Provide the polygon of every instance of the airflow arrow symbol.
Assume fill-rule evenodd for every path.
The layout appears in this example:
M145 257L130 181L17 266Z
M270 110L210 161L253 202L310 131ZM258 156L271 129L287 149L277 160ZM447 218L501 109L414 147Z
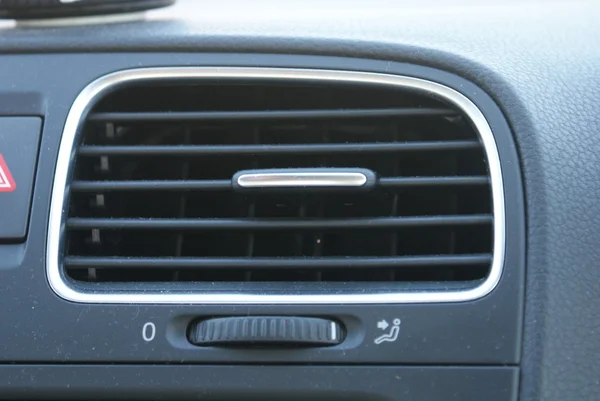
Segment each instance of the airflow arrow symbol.
M384 330L388 328L389 326L388 322L386 320L382 320L377 323L377 327L382 330Z

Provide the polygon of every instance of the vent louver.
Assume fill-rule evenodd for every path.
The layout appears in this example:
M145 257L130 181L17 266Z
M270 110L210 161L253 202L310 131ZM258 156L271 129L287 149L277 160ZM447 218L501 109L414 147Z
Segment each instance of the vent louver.
M192 80L131 83L104 96L95 103L80 126L70 182L62 252L63 274L72 281L107 289L147 283L148 288L247 292L290 291L298 293L328 291L449 291L473 288L490 276L494 247L494 219L491 182L485 149L471 120L458 108L432 94L401 88L361 83L231 79L226 81ZM231 178L242 169L330 168L369 169L377 174L377 182L370 191L341 190L234 191Z

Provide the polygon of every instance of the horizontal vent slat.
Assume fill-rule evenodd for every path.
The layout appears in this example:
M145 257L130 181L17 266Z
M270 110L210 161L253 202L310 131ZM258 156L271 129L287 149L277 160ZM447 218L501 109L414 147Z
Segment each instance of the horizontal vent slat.
M145 258L97 257L82 257L72 256L65 258L64 264L72 268L148 268L192 269L200 267L211 267L227 269L242 268L250 269L287 268L363 268L396 267L442 266L463 265L477 265L489 263L493 257L489 254L470 254L466 255L439 255L392 257L316 258L262 258L258 257L246 258Z
M140 180L138 181L73 181L71 184L71 190L81 192L101 192L131 190L129 191L145 190L226 190L231 188L231 180ZM378 181L381 187L391 188L429 186L474 185L485 185L489 184L489 178L485 176L460 176L456 177L404 177L382 178Z
M67 227L73 229L159 229L182 230L194 229L211 230L279 230L283 229L302 230L362 229L410 227L429 226L465 225L489 224L493 222L492 214L478 215L424 216L407 217L328 219L307 219L303 220L283 219L185 219L155 218L145 219L115 218L104 219L98 218L71 218L67 220Z
M324 110L283 110L251 111L222 111L160 112L133 112L93 113L88 116L88 120L92 121L111 122L175 121L242 120L262 119L266 120L281 119L298 119L348 118L387 117L446 116L457 115L455 110L439 108L385 108L383 109L346 109Z
M87 156L123 155L148 156L191 156L214 155L233 155L292 154L297 155L308 154L339 154L357 152L384 153L422 151L436 151L470 149L476 149L480 147L480 143L476 140L454 140L450 141L425 141L403 142L373 143L331 144L305 144L283 145L220 145L216 146L192 145L128 145L118 146L84 145L79 148L79 154Z
M396 177L388 178L388 177L379 179L379 185L383 187L389 187L393 188L400 187L423 186L438 186L461 185L489 185L489 177L485 176L450 176L448 177Z
M71 191L87 192L131 190L201 190L205 191L214 190L220 190L231 189L231 180L176 180L168 181L163 181L75 181L71 183Z

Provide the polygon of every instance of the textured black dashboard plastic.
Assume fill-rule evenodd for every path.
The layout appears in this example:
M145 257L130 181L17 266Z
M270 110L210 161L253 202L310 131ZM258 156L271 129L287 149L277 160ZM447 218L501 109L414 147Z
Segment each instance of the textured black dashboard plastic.
M347 1L344 7L324 4L299 12L305 5L270 7L270 13L261 13L261 5L249 1L255 12L226 0L186 21L153 21L149 23L85 28L53 29L40 34L37 30L4 31L0 38L0 52L9 53L182 51L191 52L220 51L263 52L357 56L389 61L400 61L428 65L454 72L476 83L490 94L502 108L516 138L525 183L527 223L527 277L525 323L520 392L521 400L596 400L600 389L599 327L598 321L600 270L598 266L600 231L598 227L600 212L598 175L600 116L598 112L600 72L600 29L597 18L600 6L596 1L524 1L464 2L421 1L409 6L404 2L374 2L368 8ZM41 343L57 328L22 319L15 323L23 329L20 335L32 337L50 352L64 355L64 348ZM12 68L31 66L22 73L26 79L41 80L45 68L44 59L31 55L14 60ZM37 294L33 293L10 302L16 307L45 309ZM57 61L61 68L76 72L78 65ZM66 111L70 99L62 97L55 106ZM9 280L2 283L2 292L19 284ZM128 55L132 64L144 62L141 55ZM80 334L84 348L90 350L97 345L85 342L85 334ZM10 75L2 80L5 89L10 88ZM46 180L39 190L48 191L50 183ZM6 255L4 259L16 266L17 260ZM386 3L385 11L377 7L378 3ZM1 349L11 350L10 340ZM39 272L31 277L40 280ZM74 339L67 336L66 345Z
M514 367L480 368L450 367L349 367L331 366L327 367L233 366L95 366L85 365L74 367L55 365L40 366L0 366L0 399L18 400L23 399L64 400L102 399L119 400L248 400L252 401L279 400L285 397L300 401L392 401L396 400L459 401L515 401L518 388L518 369Z

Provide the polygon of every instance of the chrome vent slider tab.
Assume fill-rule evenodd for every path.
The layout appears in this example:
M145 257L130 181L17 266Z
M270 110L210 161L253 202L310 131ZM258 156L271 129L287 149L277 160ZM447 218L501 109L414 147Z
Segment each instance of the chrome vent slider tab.
M291 168L287 169L273 169L245 170L237 172L232 179L232 183L234 190L274 190L283 189L287 190L294 189L329 190L342 189L368 190L374 187L377 181L377 177L376 173L368 169L354 168Z

